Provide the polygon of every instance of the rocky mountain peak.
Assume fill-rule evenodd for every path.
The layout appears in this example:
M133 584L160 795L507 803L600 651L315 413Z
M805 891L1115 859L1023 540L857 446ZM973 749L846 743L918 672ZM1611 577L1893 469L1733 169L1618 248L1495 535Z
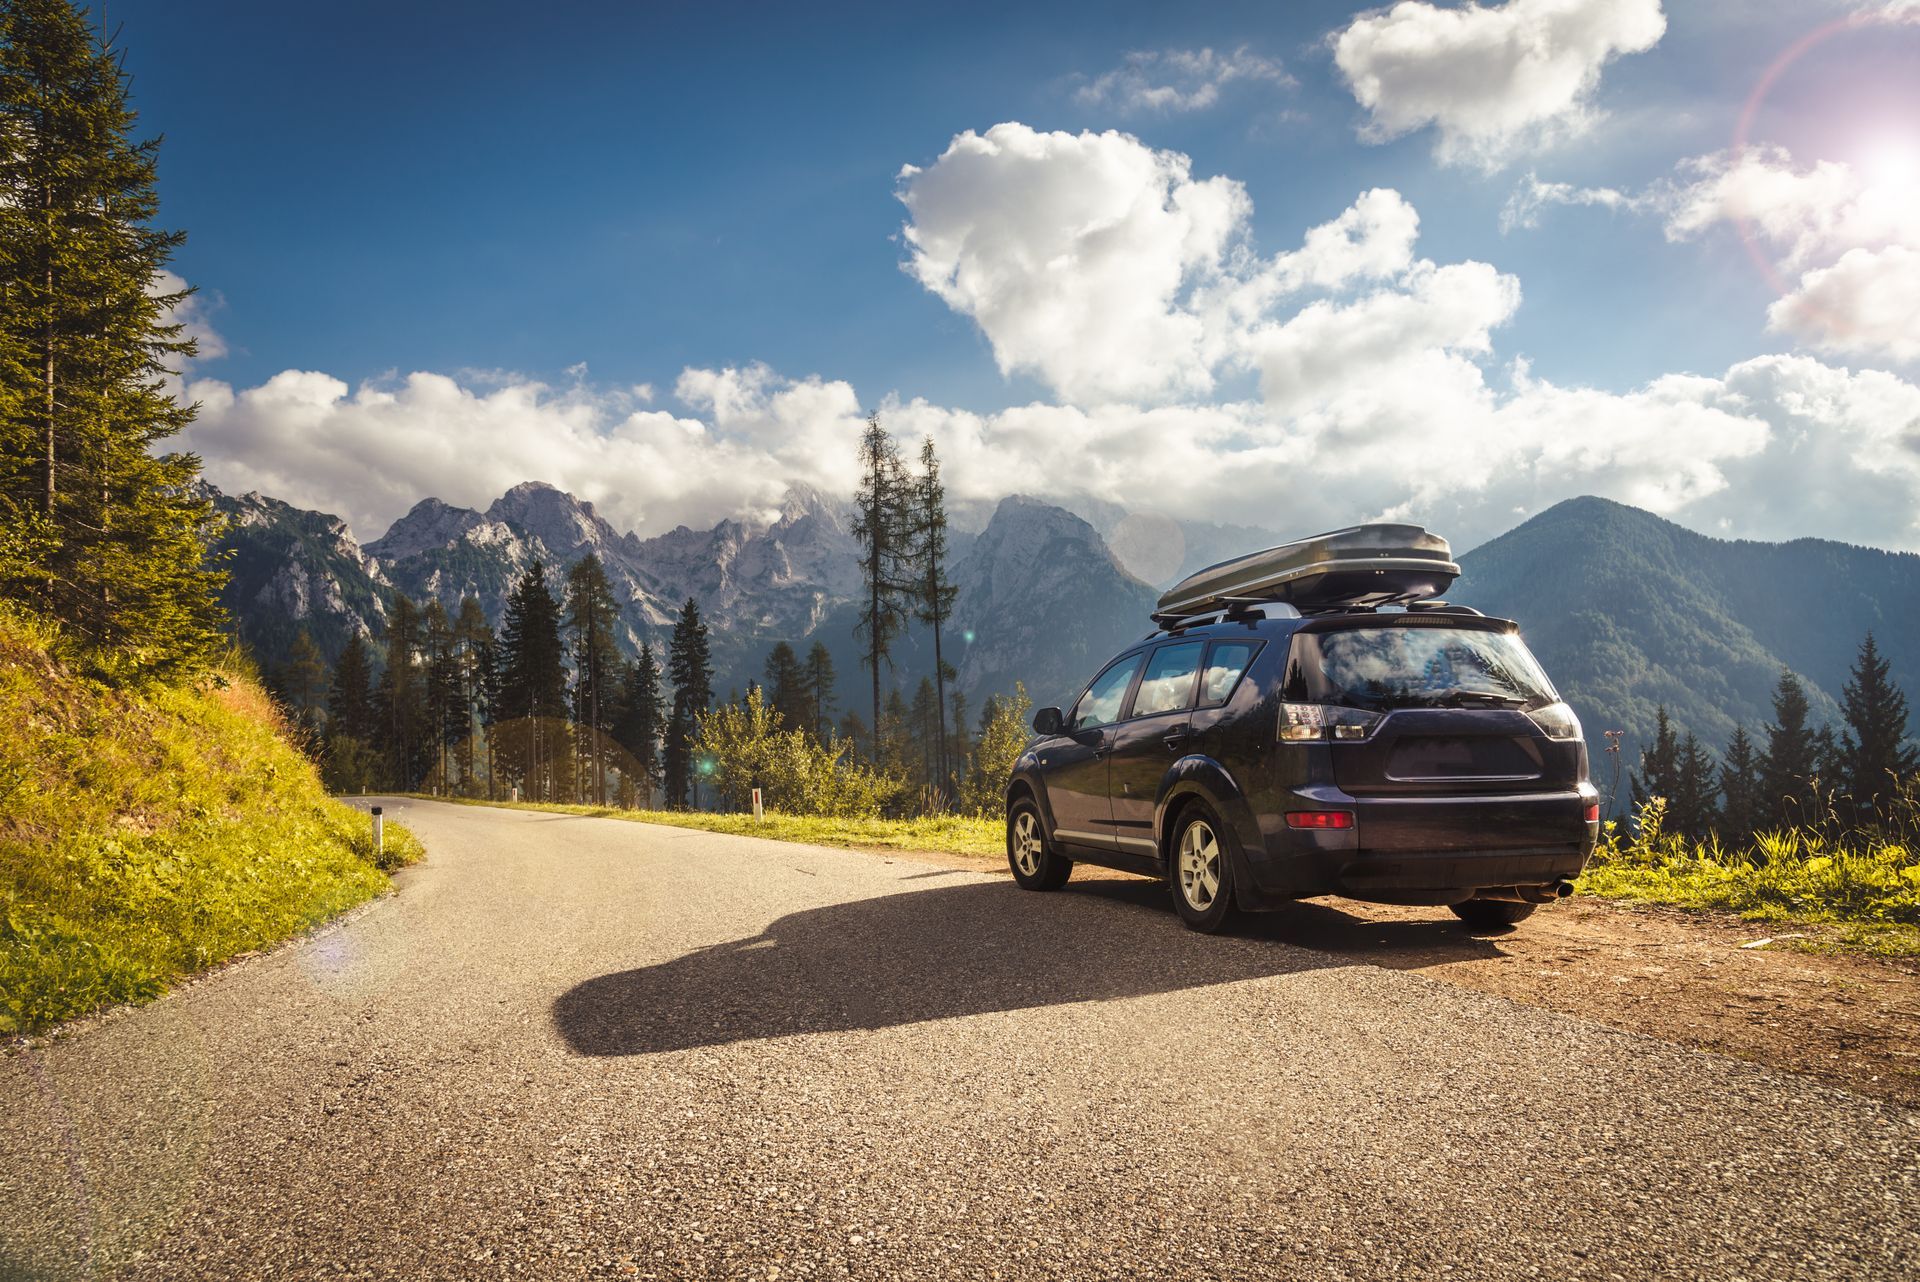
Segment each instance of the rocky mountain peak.
M393 523L382 537L367 545L367 552L384 560L398 561L432 548L444 547L456 542L485 519L477 511L448 504L437 498L426 498L417 503L411 510Z

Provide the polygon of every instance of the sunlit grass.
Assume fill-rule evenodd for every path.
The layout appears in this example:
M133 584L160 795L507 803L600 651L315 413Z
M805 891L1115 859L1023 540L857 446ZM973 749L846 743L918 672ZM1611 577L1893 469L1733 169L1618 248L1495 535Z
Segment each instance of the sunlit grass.
M855 848L924 851L1003 859L1005 855L1005 827L1000 819L950 815L909 819L809 817L767 813L762 821L749 814L720 814L692 811L641 810L555 803L495 802L465 798L430 798L414 793L424 800L452 801L461 804L490 805L673 826L712 832L811 844Z
M116 691L75 676L48 658L48 639L30 619L0 615L0 1033L27 1032L116 1003L152 999L176 979L242 952L276 943L376 895L390 884L383 868L413 861L423 852L413 835L389 824L384 858L375 866L367 818L326 795L311 762L291 744L277 710L251 677L233 670L188 688Z
M1823 927L1806 941L1789 941L1808 948L1860 950L1885 955L1920 955L1920 853L1903 843L1854 834L1835 840L1805 829L1761 834L1741 847L1724 847L1716 841L1693 843L1661 831L1662 814L1657 801L1642 815L1639 834L1628 840L1612 827L1587 871L1576 884L1581 892L1604 898L1730 912L1750 921Z

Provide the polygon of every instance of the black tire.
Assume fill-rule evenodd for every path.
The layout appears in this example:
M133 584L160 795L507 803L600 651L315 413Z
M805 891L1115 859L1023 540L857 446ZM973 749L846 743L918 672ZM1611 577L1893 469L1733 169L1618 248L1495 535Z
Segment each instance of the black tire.
M1007 844L1009 865L1016 883L1023 889L1038 891L1056 890L1067 884L1074 864L1062 855L1047 838L1044 823L1037 806L1031 798L1022 797L1009 807L1007 818Z
M1180 812L1169 849L1169 885L1176 912L1188 928L1204 933L1216 933L1226 928L1235 915L1232 863L1228 856L1224 826L1207 806L1194 802Z
M1472 929L1487 930L1515 926L1533 914L1538 905L1498 900L1472 899L1451 905L1452 912Z

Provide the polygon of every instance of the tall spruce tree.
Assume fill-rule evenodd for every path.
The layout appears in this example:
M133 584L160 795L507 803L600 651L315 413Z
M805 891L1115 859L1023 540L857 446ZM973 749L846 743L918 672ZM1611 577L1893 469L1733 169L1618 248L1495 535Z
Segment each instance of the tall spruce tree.
M791 645L781 640L770 651L764 667L767 705L787 729L807 728L813 718L807 688L807 674Z
M419 610L405 594L396 594L388 615L384 663L374 697L381 731L377 747L383 775L389 786L403 791L413 788L424 771L424 747L427 743L424 686L418 662L422 644L422 622Z
M1760 820L1764 827L1786 828L1809 822L1812 816L1811 781L1818 771L1819 744L1808 726L1809 702L1801 682L1789 669L1783 669L1772 700L1774 719L1766 728L1767 739L1760 764Z
M1725 750L1720 772L1719 832L1729 843L1745 843L1762 824L1761 812L1760 760L1743 726L1736 725Z
M370 744L377 732L372 686L371 666L368 648L359 632L350 634L335 664L327 700L329 736L351 738L364 747Z
M1669 829L1694 842L1702 841L1714 830L1716 823L1714 763L1711 754L1689 731L1681 740L1676 751L1673 789L1668 812Z
M920 456L921 470L912 487L912 518L916 572L916 617L931 628L934 654L935 725L930 736L935 747L932 765L933 782L944 793L950 785L951 763L948 757L945 686L955 673L943 658L942 626L950 614L959 589L946 578L947 522L939 462L933 439L929 436L923 442Z
M574 699L573 720L581 728L582 752L589 764L589 780L596 805L606 805L608 752L613 746L609 735L615 718L622 665L616 642L619 606L599 558L590 551L569 569L566 585L566 622L573 641Z
M309 732L318 731L328 677L327 666L308 629L300 627L291 644L288 659L280 668L275 682L298 726Z
M1639 771L1630 775L1630 789L1635 812L1655 795L1672 801L1678 786L1678 742L1665 705L1657 706L1655 735L1651 744L1643 747Z
M463 781L472 787L480 776L482 764L478 758L484 728L490 721L489 699L493 688L492 673L495 655L495 636L477 597L464 596L453 625L462 703L467 714L457 742L460 773ZM492 797L491 762L486 765L488 798Z
M206 661L221 643L216 591L225 576L206 564L204 540L213 519L210 501L194 492L199 460L188 454L155 455L153 449L188 425L195 411L172 397L168 369L197 351L171 316L187 292L168 289L165 267L185 234L155 228L157 140L133 141L135 121L119 56L69 0L9 0L0 6L0 331L0 376L11 383L0 441L0 513L38 515L7 540L0 583L51 614L99 672L127 676L190 669Z
M1843 692L1842 707L1846 727L1841 736L1838 783L1847 790L1857 817L1865 819L1878 811L1884 799L1896 788L1899 781L1920 773L1920 753L1907 743L1909 708L1905 694L1892 682L1889 663L1880 655L1871 630L1865 635Z
M824 744L832 732L836 677L835 668L830 654L823 642L816 640L810 648L806 660L805 689L809 712L809 725L812 733Z
M508 600L499 643L498 713L495 732L501 740L503 763L524 786L529 800L552 800L560 781L555 766L566 754L566 684L559 607L548 588L544 566L536 560L526 568Z
M694 749L700 719L706 715L712 705L711 667L707 629L701 619L697 603L691 596L686 602L670 638L667 674L673 686L672 704L666 728L664 751L664 786L668 805L677 809L698 804L697 772Z
M650 805L653 788L659 780L659 742L664 722L660 669L649 644L643 644L639 656L627 670L612 736L625 753L622 774L623 800L629 804Z
M860 478L856 495L853 534L860 545L864 606L855 632L863 642L861 661L869 672L875 726L882 719L881 666L891 669L893 643L899 638L909 613L908 601L913 588L912 545L907 486L896 445L875 414L869 416L859 448ZM872 757L877 760L880 754L876 740Z
M432 791L451 792L456 755L454 751L469 718L455 630L442 602L431 599L423 613L423 686L427 730L432 747Z

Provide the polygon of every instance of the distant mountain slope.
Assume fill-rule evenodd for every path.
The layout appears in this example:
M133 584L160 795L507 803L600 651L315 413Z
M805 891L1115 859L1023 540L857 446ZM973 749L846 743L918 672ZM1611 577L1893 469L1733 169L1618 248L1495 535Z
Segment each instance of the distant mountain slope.
M1150 615L1158 593L1126 571L1091 524L1065 510L1022 495L1004 499L964 560L956 568L955 633L973 638L956 649L961 687L971 694L1010 690L1016 680L1023 681L1038 705L1071 698L1100 664L1120 648L1152 630Z
M1756 733L1770 714L1769 696L1784 664L1808 680L1817 720L1837 718L1836 700L1862 633L1872 626L1900 684L1920 701L1920 557L1813 540L1768 544L1714 540L1621 504L1587 497L1560 504L1460 558L1466 571L1452 598L1521 621L1530 642L1582 717L1597 755L1605 728L1627 729L1629 767L1660 703L1717 751L1737 720ZM471 592L497 624L513 579L536 556L550 567L556 592L565 567L590 549L601 556L622 606L626 645L662 644L682 601L695 596L711 626L717 692L744 690L776 641L826 644L838 670L839 707L870 715L870 695L858 664L858 553L843 504L796 485L777 514L644 538L615 530L590 505L547 485L519 485L481 512L426 499L363 550L339 519L255 495L215 497L231 524L221 549L231 553L226 601L241 636L269 669L282 662L298 628L307 627L330 660L353 631L379 639L394 591L454 607ZM1038 703L1068 700L1104 659L1148 631L1155 590L1130 573L1095 525L1053 504L1018 495L1000 502L981 533L957 541L950 567L958 595L943 647L972 709L1021 680ZM916 624L897 644L885 685L910 691L933 666L928 630ZM1264 532L1210 527L1220 557L1271 541ZM1157 517L1171 545L1193 550L1174 524ZM1139 532L1102 510L1120 539Z
M361 548L340 518L306 510L254 493L231 497L203 485L228 527L213 552L230 576L220 597L240 638L259 661L270 667L283 662L297 633L304 627L330 660L354 633L373 638L384 633L389 588L378 563Z
M1809 539L1777 544L1712 539L1626 505L1587 496L1563 502L1460 558L1464 573L1449 598L1517 621L1558 686L1579 712L1597 756L1603 728L1628 730L1627 768L1634 766L1640 739L1651 732L1656 706L1664 702L1682 731L1691 730L1717 753L1738 721L1755 734L1771 715L1770 696L1784 665L1808 682L1816 720L1838 721L1837 700L1863 634L1871 627L1900 687L1920 697L1920 556Z

